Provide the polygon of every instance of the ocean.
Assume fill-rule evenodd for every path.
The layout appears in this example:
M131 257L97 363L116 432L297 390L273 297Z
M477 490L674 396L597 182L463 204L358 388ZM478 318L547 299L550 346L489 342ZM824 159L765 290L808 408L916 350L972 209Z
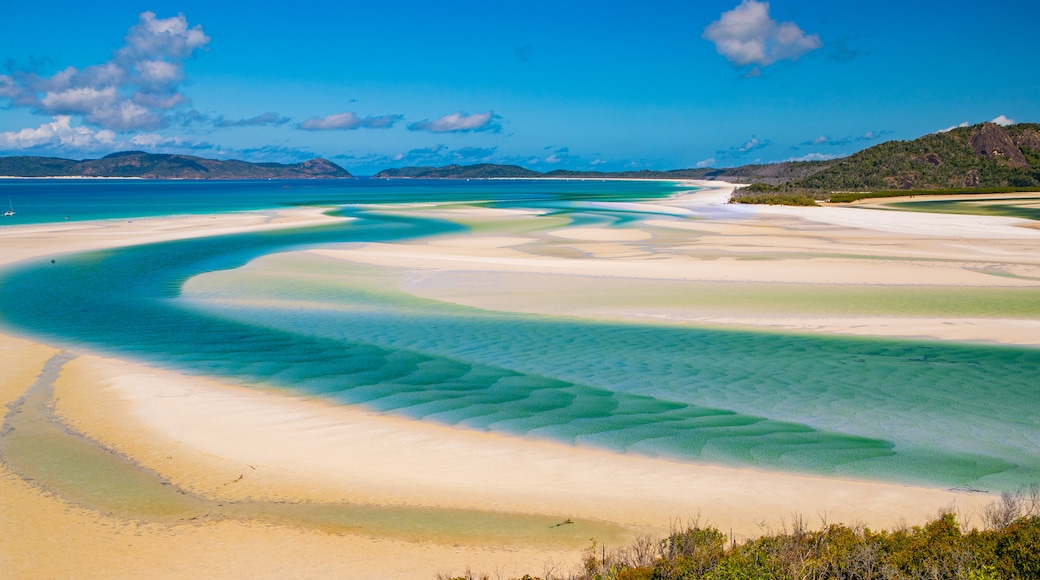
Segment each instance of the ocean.
M286 251L361 242L392 242L467 231L464 226L415 213L387 211L371 204L464 201L491 207L532 207L573 223L618 225L633 216L600 202L658 198L682 190L677 184L643 182L358 180L323 182L178 182L66 180L0 180L0 197L12 197L20 224L81 219L113 219L320 204L353 220L327 226L176 241L78 254L12 266L0 272L0 325L70 349L83 349L242 384L277 388L413 419L676 460L946 487L992 490L1013 489L1040 481L1040 426L1036 414L1040 349L918 341L596 322L574 318L492 312L419 298L377 281L384 275L378 268L295 258ZM249 264L274 262L294 276L270 276Z

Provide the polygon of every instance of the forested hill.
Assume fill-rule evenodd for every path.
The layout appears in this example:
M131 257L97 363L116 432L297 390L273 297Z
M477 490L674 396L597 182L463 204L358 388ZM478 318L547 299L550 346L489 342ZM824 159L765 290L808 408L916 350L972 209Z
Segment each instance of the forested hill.
M829 167L809 177L789 182L789 186L811 190L844 191L864 191L961 188L1030 187L1040 186L1040 125L1023 123L1003 127L990 122L927 135L911 141L893 141L880 144L839 160Z
M110 154L100 159L74 160L58 158L25 156L13 157L0 157L0 176L25 177L128 177L154 179L273 179L299 178L343 178L352 176L347 170L327 160L318 158L295 164L263 163L252 163L235 160L222 161L183 155L153 154L135 151Z

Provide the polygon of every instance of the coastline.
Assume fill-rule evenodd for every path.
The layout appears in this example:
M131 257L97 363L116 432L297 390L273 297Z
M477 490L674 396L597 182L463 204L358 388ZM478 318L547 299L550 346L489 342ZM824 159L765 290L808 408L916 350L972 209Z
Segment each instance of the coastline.
M611 522L638 533L663 534L676 519L696 519L733 532L736 540L778 528L795 513L881 528L922 520L951 505L969 516L991 501L991 495L681 463L432 425L147 367L131 362L77 353L56 382L55 414L67 425L195 494L229 501L243 498L460 508ZM0 543L0 559L25 575L46 570L147 571L161 575L182 575L188 571L270 574L283 571L429 578L439 570L484 569L535 573L547 559L570 566L579 560L582 545L556 551L542 546L475 546L353 535L335 535L260 522L224 521L170 525L131 522L74 506L27 483L4 467L0 472L5 527L14 533ZM76 222L0 229L2 244L18 250L0 258L3 264L64 253L154 241L324 223L338 219L307 209L110 222ZM389 265L413 271L428 269L432 257L465 262L462 271L484 275L517 259L520 274L531 272L531 260L506 239L441 238L405 249L407 261ZM685 230L651 225L653 236L582 227L553 230L553 243L575 244L605 265L603 276L617 277L633 267L632 244L669 242ZM22 395L57 349L5 334L0 339L4 360L17 361L17 368L1 384L5 405ZM390 249L373 244L330 255L361 262L386 260ZM949 279L970 285L980 278L1004 286L1036 286L1031 282L964 272L952 272ZM61 562L42 562L39 555L60 545L78 546L82 554ZM692 214L714 204L679 196L660 203ZM765 212L779 229L807 219L804 213ZM492 296L482 307L518 310L516 297ZM459 210L457 219L497 219L493 212ZM418 277L405 288L421 296L435 292ZM144 553L163 554L170 567L156 570ZM228 550L197 557L208 543L226 542ZM744 235L730 223L715 233L728 238ZM649 280L675 265L654 265ZM277 548L257 557L256 546L274 544ZM817 258L816 267L831 273L839 270ZM429 205L425 211L450 215L453 210ZM601 316L617 316L617 308L608 304ZM49 522L62 532L53 535L39 521ZM892 242L881 231L879 245Z

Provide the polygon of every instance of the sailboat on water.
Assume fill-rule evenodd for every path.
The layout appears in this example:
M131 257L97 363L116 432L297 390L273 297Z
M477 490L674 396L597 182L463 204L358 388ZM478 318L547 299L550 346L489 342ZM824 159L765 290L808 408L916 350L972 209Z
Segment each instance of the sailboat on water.
M13 216L15 215L15 211L13 209L13 202L12 204L10 197L9 199L9 203L10 209L4 212L2 216L7 217Z

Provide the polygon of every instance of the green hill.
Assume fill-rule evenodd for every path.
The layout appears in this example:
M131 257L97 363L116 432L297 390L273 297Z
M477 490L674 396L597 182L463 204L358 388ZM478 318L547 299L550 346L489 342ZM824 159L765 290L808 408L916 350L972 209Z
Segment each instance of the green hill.
M297 178L336 178L353 177L348 171L327 160L318 158L296 164L252 163L235 160L222 161L183 155L153 154L136 151L129 151L112 154L99 159L76 160L30 156L0 157L0 175L18 177L128 177L154 179L274 179Z
M1004 127L991 123L982 124L927 135L914 140L886 142L833 162L827 167L805 178L789 180L780 184L756 183L734 195L737 201L756 203L791 203L812 198L848 201L856 198L869 197L866 193L887 194L907 192L964 193L1040 188L1040 125L1023 123Z
M1040 124L1021 124L1004 127L990 123L957 129L946 132L927 135L912 141L892 141L872 147L840 160L833 166L807 178L793 182L792 185L808 189L877 191L884 190L992 187L1040 187Z

